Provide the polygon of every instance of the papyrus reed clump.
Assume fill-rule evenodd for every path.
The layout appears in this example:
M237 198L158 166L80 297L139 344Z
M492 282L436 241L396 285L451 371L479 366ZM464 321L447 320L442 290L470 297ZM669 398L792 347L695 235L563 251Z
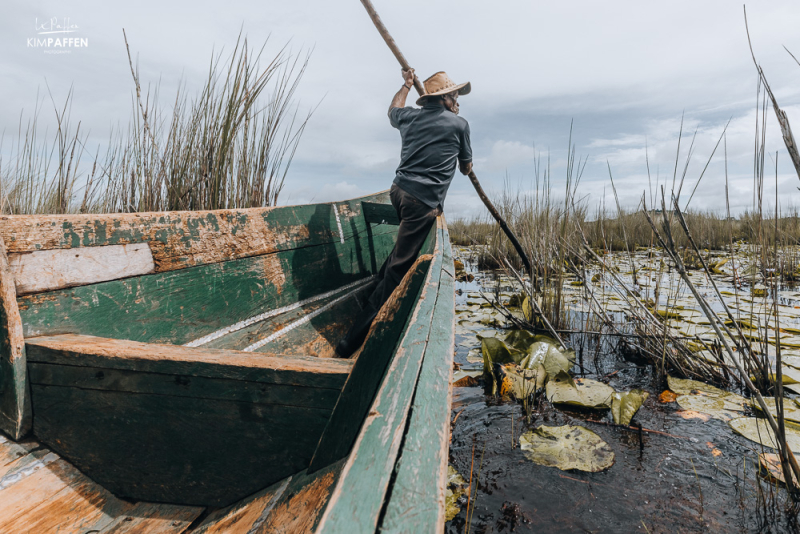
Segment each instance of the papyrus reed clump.
M226 60L221 52L212 56L204 86L192 96L184 82L166 105L162 105L158 87L143 87L135 61L128 55L134 87L130 124L112 131L104 149L87 147L88 134L82 124L70 117L72 90L63 106L53 104L57 125L53 133L41 126L39 106L27 122L21 121L6 158L0 145L0 214L92 212L130 212L260 207L275 205L310 113L299 115L294 96L308 62L308 55L292 54L285 48L268 57L264 46L254 50L241 35Z

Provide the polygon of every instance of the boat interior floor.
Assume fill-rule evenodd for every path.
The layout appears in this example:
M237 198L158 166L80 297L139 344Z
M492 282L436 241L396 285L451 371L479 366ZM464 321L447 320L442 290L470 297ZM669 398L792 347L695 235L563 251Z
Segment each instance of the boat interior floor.
M60 532L70 534L129 534L145 532L149 534L250 534L272 532L307 532L318 521L342 466L341 461L310 476L303 471L287 478L231 506L220 508L131 501L118 498L83 474L71 464L38 442L28 439L14 443L0 434L0 532Z
M334 348L366 301L373 286L373 276L324 293L304 298L293 304L282 308L259 312L239 322L225 326L213 332L186 343L184 346L240 350L250 352L261 352L294 356L334 357Z

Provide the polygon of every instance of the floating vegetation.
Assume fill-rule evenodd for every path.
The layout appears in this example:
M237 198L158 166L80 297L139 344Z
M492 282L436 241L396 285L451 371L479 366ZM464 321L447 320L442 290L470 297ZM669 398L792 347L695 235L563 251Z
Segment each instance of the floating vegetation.
M458 473L452 465L448 465L446 496L445 521L451 521L461 510L461 505L460 501L463 496L467 495L469 489L467 481Z
M748 439L754 442L774 449L778 449L778 443L771 428L764 419L752 417L740 417L742 418L731 419L728 423L735 432ZM800 425L788 422L785 424L786 443L790 450L796 454L800 454Z
M538 464L557 468L563 470L576 470L590 472L600 472L614 465L615 457L613 450L595 433L581 426L564 425L555 427L541 426L520 436L520 446L527 458Z
M621 425L629 425L633 417L648 397L649 393L639 389L635 389L627 392L615 392L613 396L611 409L614 422Z
M562 372L547 383L546 390L547 399L554 404L561 404L592 409L610 409L615 392L613 388L596 380L590 379L573 379L567 374Z

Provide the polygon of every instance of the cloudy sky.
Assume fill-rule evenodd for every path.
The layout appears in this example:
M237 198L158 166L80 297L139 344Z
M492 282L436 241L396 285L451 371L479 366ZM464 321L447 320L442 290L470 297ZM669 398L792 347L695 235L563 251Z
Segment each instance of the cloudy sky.
M443 69L456 81L472 81L473 93L460 99L462 116L470 121L476 172L489 192L531 190L536 153L549 165L554 192L563 191L570 123L577 157L587 160L579 191L591 208L613 202L608 175L609 165L624 205L635 207L641 194L649 188L645 154L650 158L651 183L672 181L681 116L685 135L679 168L683 167L689 143L696 131L694 151L686 176L692 188L726 125L731 207L737 212L752 206L757 77L749 54L741 4L728 1L613 2L475 1L372 0L388 28L421 78ZM231 50L241 29L253 45L269 40L266 54L275 54L286 42L295 54L313 49L309 66L297 95L301 110L318 106L301 142L281 198L282 204L341 199L389 188L399 158L400 138L385 116L389 101L402 82L398 66L358 1L151 1L130 2L5 0L0 26L0 66L3 78L0 123L6 151L16 135L21 116L26 120L48 90L62 103L71 87L74 95L71 117L91 133L89 145L101 145L113 125L127 123L131 114L132 86L122 33L124 27L133 53L137 54L142 81L161 85L161 95L173 94L181 80L192 93L202 85L212 51ZM800 133L800 67L782 47L800 56L800 3L793 0L750 3L747 7L753 47L783 108ZM781 142L778 126L770 111L767 138L768 199L775 196L774 152L778 150L778 192L782 210L800 205L799 182ZM27 46L27 39L36 35L36 23L54 18L71 20L90 46L56 56ZM724 158L720 148L691 202L694 208L724 209ZM467 179L457 175L445 205L449 217L482 215L483 210ZM44 99L43 115L49 112L49 101Z

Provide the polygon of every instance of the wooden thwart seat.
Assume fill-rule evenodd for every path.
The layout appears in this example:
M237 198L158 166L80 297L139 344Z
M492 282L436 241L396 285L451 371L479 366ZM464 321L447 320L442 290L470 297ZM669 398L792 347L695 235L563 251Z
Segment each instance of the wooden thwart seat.
M26 348L36 436L86 474L118 496L138 500L214 506L225 506L307 467L352 365L352 361L164 345L69 334L26 339Z

